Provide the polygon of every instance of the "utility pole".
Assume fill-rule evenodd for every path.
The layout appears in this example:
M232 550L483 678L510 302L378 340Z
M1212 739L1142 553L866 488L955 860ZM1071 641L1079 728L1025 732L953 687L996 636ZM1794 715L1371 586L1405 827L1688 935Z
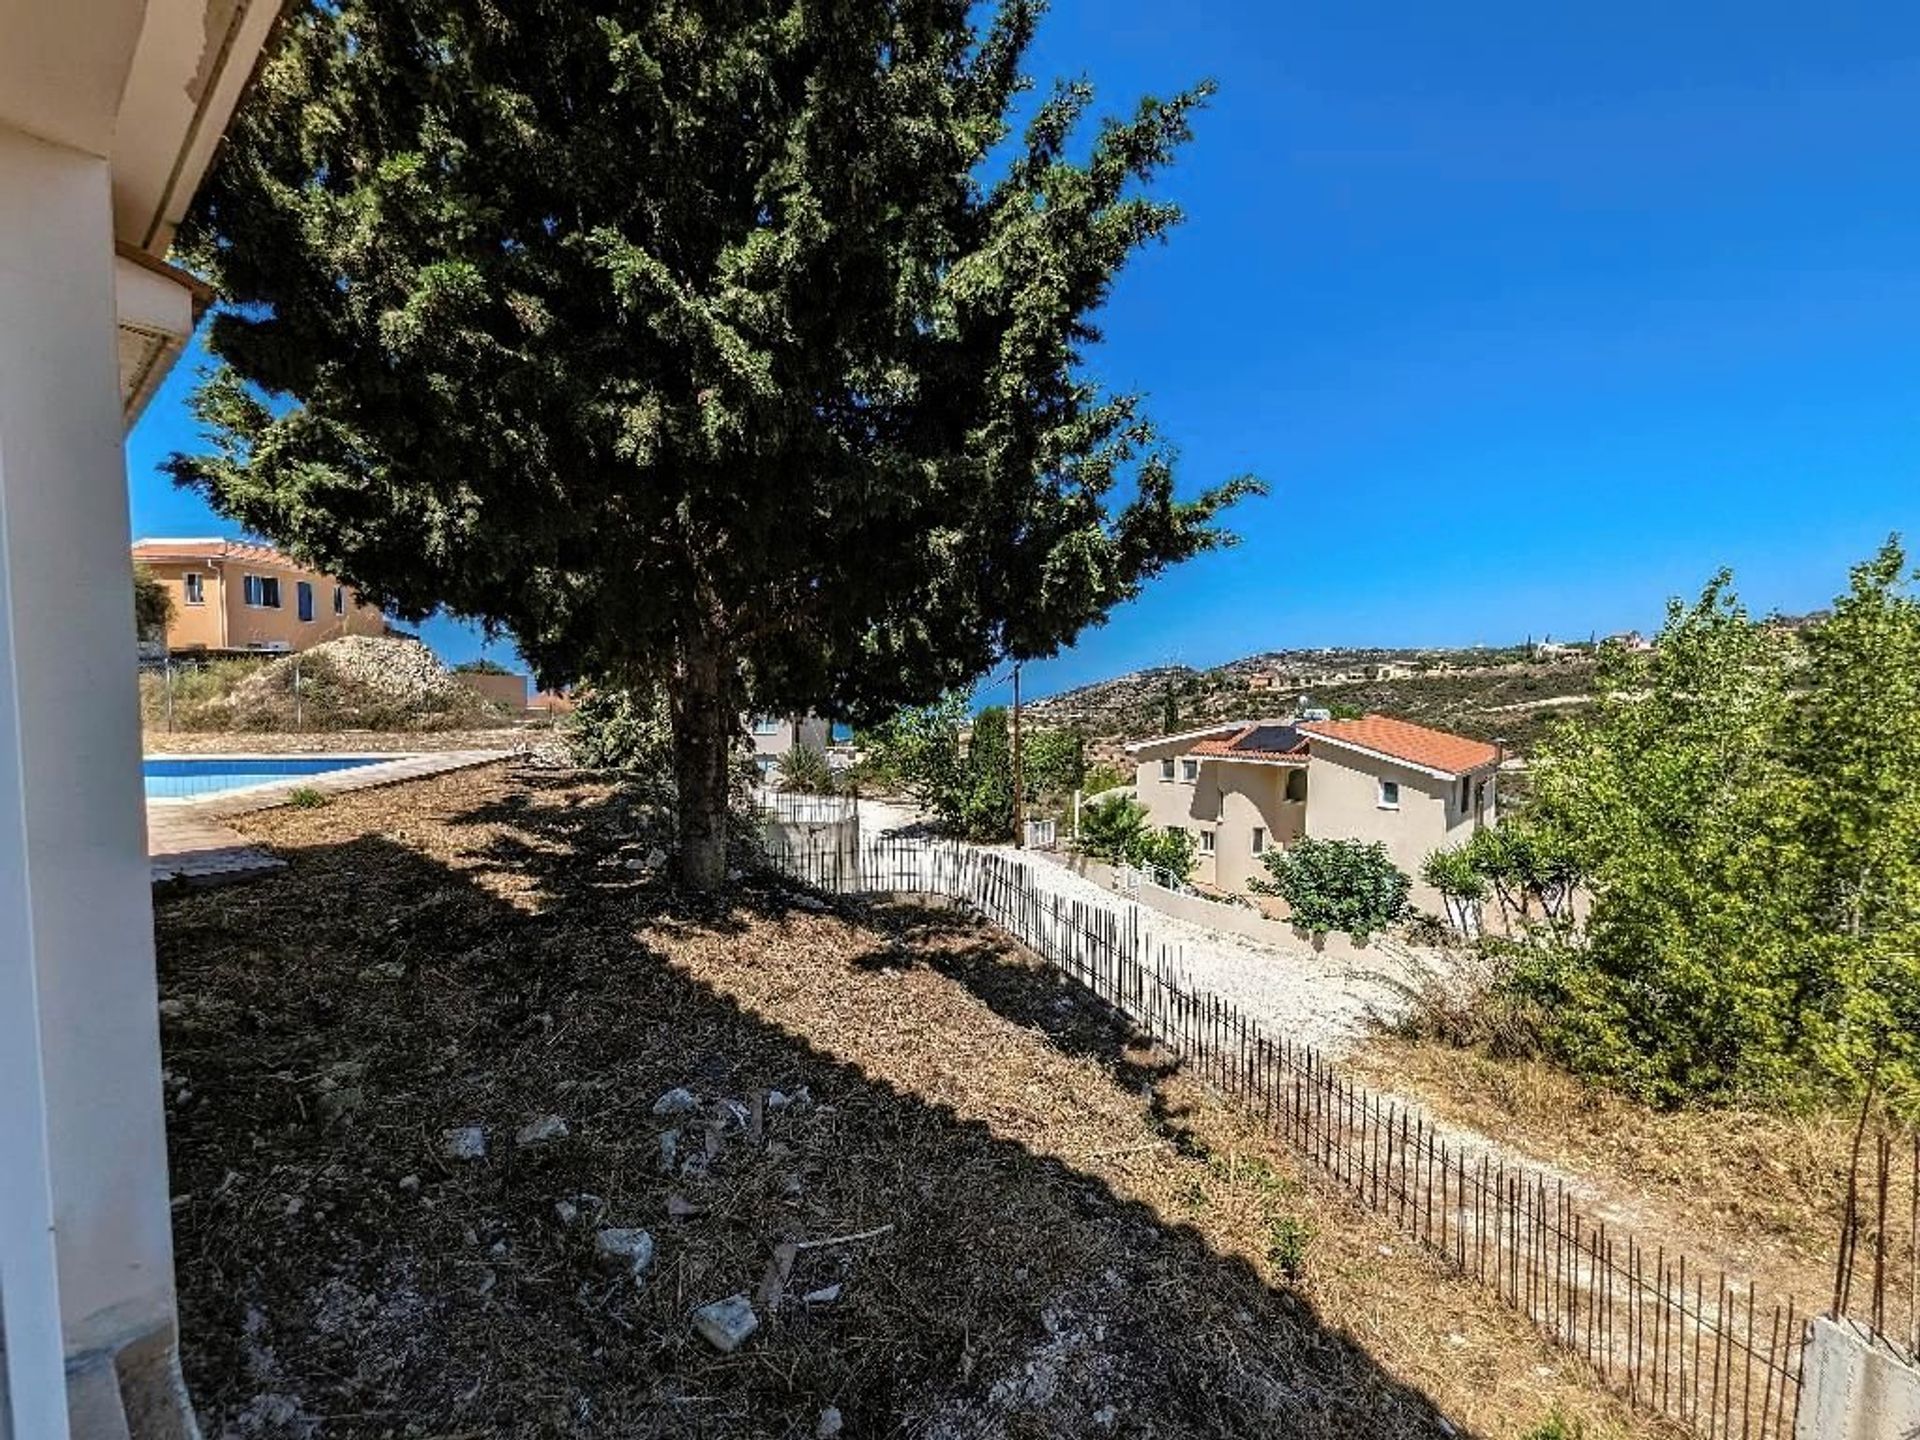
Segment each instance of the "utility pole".
M1013 692L1011 746L1012 757L1013 817L1013 843L1016 848L1024 848L1024 809L1020 682L1020 663L1016 661L1012 669Z

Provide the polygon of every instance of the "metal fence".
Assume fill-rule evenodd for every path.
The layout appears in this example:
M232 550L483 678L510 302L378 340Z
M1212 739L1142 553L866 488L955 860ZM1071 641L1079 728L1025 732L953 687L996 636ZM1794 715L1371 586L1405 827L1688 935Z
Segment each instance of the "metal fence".
M1016 857L955 844L888 837L845 847L773 846L770 862L793 879L839 894L937 894L973 909L1099 997L1204 1079L1231 1095L1349 1196L1526 1315L1548 1337L1585 1360L1600 1380L1634 1405L1712 1437L1787 1437L1796 1411L1809 1315L1793 1301L1769 1302L1736 1279L1586 1213L1558 1178L1501 1160L1440 1129L1417 1110L1383 1098L1341 1075L1313 1047L1270 1035L1235 1006L1180 982L1177 952L1142 930L1137 909L1122 912L1065 897Z

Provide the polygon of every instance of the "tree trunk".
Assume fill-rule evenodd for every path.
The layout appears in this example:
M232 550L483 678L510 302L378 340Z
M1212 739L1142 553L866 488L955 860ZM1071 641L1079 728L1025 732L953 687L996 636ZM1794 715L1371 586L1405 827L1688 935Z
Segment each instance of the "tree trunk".
M678 805L678 863L681 880L691 891L710 892L722 888L726 873L726 842L729 796L729 758L738 724L728 659L706 633L695 629L683 638L672 710L674 751Z

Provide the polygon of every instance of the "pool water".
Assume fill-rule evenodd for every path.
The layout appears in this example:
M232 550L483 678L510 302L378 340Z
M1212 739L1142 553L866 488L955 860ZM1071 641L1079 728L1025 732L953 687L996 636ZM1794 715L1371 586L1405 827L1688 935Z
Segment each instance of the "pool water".
M395 757L203 757L143 760L145 792L148 799L174 799L200 796L361 767Z

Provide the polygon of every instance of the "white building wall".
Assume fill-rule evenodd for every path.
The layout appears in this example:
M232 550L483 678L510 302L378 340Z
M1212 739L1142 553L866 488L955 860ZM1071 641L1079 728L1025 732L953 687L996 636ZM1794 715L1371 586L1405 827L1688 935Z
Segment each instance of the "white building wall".
M27 1402L19 1383L35 1251L17 1228L32 1206L31 1121L24 1118L37 1048L60 1304L69 1356L173 1323L173 1292L150 897L140 773L126 504L117 364L110 186L107 162L0 127L0 629L0 997L0 1100L7 1175L0 1183L0 1301L6 1312L15 1407Z

